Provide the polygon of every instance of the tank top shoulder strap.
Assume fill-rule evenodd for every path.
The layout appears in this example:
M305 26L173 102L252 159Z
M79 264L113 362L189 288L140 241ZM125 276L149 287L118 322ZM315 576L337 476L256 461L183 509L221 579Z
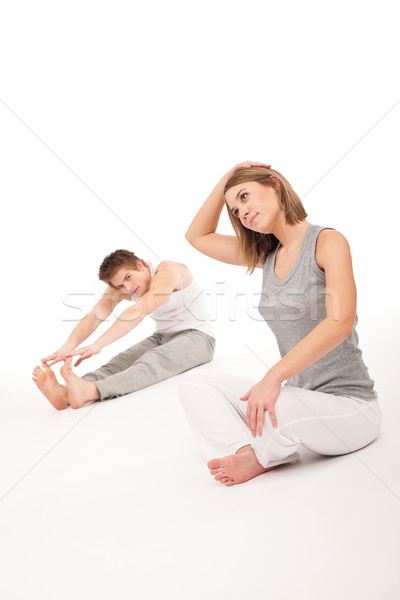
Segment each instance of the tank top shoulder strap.
M315 250L316 242L320 232L326 229L331 229L333 228L317 225L311 224L306 233L307 238L304 250L305 254L312 254Z
M317 225L310 225L306 233L307 237L303 255L303 259L305 263L311 265L313 272L314 270L318 276L323 276L323 272L317 264L315 255L316 249L316 245L319 234L326 229L334 230L330 227L321 226Z

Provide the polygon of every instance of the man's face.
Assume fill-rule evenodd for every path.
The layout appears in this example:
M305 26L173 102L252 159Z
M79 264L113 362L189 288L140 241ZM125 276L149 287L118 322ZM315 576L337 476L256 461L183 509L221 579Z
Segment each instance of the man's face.
M138 261L137 263L138 271L129 266L121 267L116 272L111 279L112 285L123 293L137 297L141 297L149 290L151 279L149 268L144 266L142 262Z

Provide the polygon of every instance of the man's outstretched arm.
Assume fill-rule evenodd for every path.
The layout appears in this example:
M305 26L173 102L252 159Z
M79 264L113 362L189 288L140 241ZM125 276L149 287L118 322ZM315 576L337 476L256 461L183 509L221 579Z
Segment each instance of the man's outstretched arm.
M114 309L121 300L126 297L110 286L108 286L103 296L95 305L92 309L78 324L72 331L65 343L55 352L40 360L44 363L50 366L60 361L62 361L96 330L98 326L110 316Z
M131 307L122 312L114 324L105 332L90 346L79 348L69 354L71 356L81 355L74 365L79 365L81 361L99 352L104 348L133 330L144 318L163 304L178 285L182 276L176 265L169 265L154 275L151 281L149 290Z

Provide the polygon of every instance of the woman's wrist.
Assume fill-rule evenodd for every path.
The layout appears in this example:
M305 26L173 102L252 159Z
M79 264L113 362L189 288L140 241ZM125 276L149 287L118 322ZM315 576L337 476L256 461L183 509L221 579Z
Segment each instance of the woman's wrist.
M270 369L269 369L264 377L265 380L268 380L278 384L278 381L280 385L282 385L284 381L284 379L281 375L277 366L275 366Z

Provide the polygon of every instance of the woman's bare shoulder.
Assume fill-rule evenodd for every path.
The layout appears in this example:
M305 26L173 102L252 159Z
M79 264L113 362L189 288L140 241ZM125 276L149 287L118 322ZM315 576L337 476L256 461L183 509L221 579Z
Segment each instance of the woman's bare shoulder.
M326 262L339 257L350 257L350 246L345 236L337 230L331 229L324 229L319 234L317 240L315 251L315 258L318 265L324 271Z

